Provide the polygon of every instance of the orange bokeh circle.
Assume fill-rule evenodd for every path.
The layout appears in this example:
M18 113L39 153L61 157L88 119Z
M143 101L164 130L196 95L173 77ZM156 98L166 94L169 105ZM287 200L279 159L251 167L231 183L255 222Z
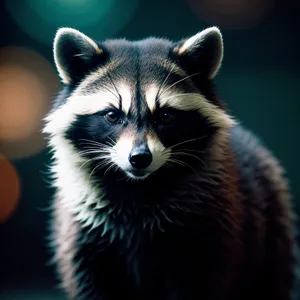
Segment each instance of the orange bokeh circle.
M28 138L40 125L40 120L42 116L47 110L47 103L44 99L46 94L46 88L38 81L40 81L36 74L23 68L12 66L6 66L1 68L0 69L0 93L1 97L0 102L0 140L13 141Z
M0 155L0 223L6 222L13 214L17 208L20 196L20 181L17 173L14 167L7 159Z
M43 125L43 119L49 110L52 98L59 91L60 85L59 79L53 66L42 56L38 53L30 49L19 47L2 47L0 50L0 151L6 158L20 158L35 154L39 152L44 148L46 143L44 137L41 132Z

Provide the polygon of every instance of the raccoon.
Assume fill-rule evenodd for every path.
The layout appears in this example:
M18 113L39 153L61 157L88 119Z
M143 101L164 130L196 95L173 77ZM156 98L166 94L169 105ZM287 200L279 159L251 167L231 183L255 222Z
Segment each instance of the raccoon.
M296 262L292 211L289 188L279 162L261 141L230 114L228 109L215 90L214 79L221 65L223 56L223 37L218 27L210 27L188 38L175 42L165 39L152 37L137 41L114 39L98 42L73 28L58 29L54 42L54 60L63 85L45 119L44 133L48 134L49 146L53 153L53 162L51 166L52 180L55 191L51 236L54 258L61 286L69 299L190 300L194 299L225 300L258 299L288 300L293 298Z

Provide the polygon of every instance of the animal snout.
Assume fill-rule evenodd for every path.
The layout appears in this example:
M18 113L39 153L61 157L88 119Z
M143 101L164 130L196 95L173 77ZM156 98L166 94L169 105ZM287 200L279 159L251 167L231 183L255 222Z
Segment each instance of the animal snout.
M144 169L148 167L151 164L152 160L152 155L147 145L140 145L132 150L129 156L129 161L132 166L133 167L137 169Z

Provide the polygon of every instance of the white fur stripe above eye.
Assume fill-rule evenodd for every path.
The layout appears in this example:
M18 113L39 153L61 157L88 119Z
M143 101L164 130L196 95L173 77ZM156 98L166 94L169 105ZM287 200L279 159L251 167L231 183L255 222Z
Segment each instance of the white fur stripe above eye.
M96 113L105 109L111 107L119 108L120 104L120 99L113 93L107 90L99 91L93 94L89 95L76 95L69 97L66 103L61 106L56 110L52 112L45 118L46 124L43 130L44 133L53 134L61 133L65 131L70 127L73 121L75 121L77 115L88 115ZM125 114L128 113L131 102L131 93L129 88L123 85L118 88L119 95L120 93L122 100L122 108Z
M116 88L118 92L121 96L122 107L122 111L127 115L130 109L131 105L132 97L132 93L130 87L129 87L123 83L119 85L117 83Z
M100 111L112 105L118 107L119 105L118 98L114 97L110 92L104 91L96 94L85 96L73 96L68 98L67 102L51 113L45 118L46 124L43 131L44 133L55 134L63 132L70 127L73 121L75 121L77 115L87 115L95 113Z
M167 106L186 111L195 110L199 111L202 115L208 119L210 123L218 127L223 128L229 128L235 124L235 122L232 117L228 115L225 111L213 104L208 101L203 95L196 93L186 93L178 94L174 93L171 95L161 96L159 101L161 106Z
M153 84L154 85L147 86L145 90L145 97L149 110L153 113L156 107L156 98L158 94L159 90L159 88L158 86Z
M159 104L161 107L165 106L172 107L176 109L187 111L192 110L197 110L204 116L213 124L221 128L228 128L236 123L231 116L230 116L223 110L207 100L204 96L199 93L179 93L174 90L167 88L160 90L159 100ZM152 113L153 113L156 107L156 97L159 91L159 87L153 84L147 87L145 92L147 105Z

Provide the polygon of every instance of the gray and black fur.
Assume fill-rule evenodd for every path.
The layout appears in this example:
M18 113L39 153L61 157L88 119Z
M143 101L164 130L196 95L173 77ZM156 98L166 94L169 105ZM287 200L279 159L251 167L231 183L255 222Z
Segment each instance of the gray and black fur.
M217 96L213 87L213 80L220 66L223 55L223 41L219 30L213 26L190 38L175 43L164 39L151 38L135 42L124 40L109 40L98 43L76 30L65 28L58 31L54 44L54 55L57 68L64 85L47 117L44 132L49 134L49 144L53 151L53 184L56 189L52 235L56 263L61 284L69 299L185 300L194 299L225 300L251 300L255 299L292 300L296 263L289 191L279 163L259 140L230 116L224 104Z

